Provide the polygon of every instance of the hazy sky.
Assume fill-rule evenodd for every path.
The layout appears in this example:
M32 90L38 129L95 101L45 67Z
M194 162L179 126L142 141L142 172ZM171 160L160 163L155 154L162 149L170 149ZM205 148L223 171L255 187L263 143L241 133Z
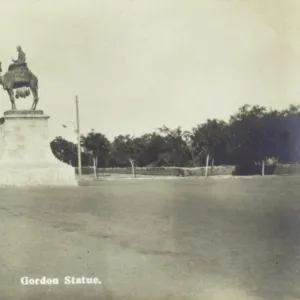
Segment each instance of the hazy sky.
M226 119L242 105L248 103L282 108L291 103L298 104L300 97L300 1L275 0L81 0L12 0L2 3L0 32L2 39L0 50L0 59L5 71L12 58L17 56L16 45L21 44L26 54L29 67L39 79L40 102L38 107L50 115L50 138L60 134L71 139L73 130L63 129L61 124L75 120L74 98L77 93L80 101L81 126L84 133L92 128L105 134L111 139L117 134L128 133L137 135L152 131L164 124L171 127L181 126L187 130L211 117ZM0 113L10 108L8 97L1 87L0 100ZM17 108L30 108L32 99L17 99Z

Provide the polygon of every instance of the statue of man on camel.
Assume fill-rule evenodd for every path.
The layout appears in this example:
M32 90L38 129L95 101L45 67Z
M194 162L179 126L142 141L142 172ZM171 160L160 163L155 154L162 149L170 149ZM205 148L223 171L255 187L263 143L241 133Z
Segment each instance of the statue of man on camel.
M0 74L0 83L7 92L9 96L12 106L12 110L16 110L15 98L25 98L30 95L30 91L33 96L33 102L31 110L35 110L39 99L38 96L38 79L29 69L26 62L26 56L21 46L17 46L18 55L18 59L12 59L13 63L9 65L7 73L2 76ZM2 72L1 63L0 64L0 72Z
M26 62L26 56L21 47L21 46L18 45L17 47L18 55L18 59L16 60L12 59L13 63L9 65L9 70L21 65L25 64Z

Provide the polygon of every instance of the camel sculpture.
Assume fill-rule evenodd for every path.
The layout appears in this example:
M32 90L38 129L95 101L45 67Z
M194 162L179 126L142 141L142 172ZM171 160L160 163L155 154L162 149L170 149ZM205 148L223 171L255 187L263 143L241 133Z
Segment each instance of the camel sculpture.
M38 96L38 80L36 76L29 70L26 63L11 65L8 70L3 76L1 75L2 71L1 62L0 63L0 83L7 92L9 96L11 103L11 109L16 110L15 98L20 98L18 97L24 98L30 95L30 90L33 96L33 102L31 110L35 110L39 99Z

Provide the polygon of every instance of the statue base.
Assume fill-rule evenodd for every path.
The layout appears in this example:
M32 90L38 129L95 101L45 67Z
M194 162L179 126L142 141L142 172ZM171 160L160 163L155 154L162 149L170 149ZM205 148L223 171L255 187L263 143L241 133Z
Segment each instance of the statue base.
M35 186L77 186L77 182L75 178L75 172L74 168L58 160L54 155L50 147L50 142L48 138L48 122L49 116L45 116L42 110L33 111L23 110L13 110L4 112L4 117L0 119L0 187Z

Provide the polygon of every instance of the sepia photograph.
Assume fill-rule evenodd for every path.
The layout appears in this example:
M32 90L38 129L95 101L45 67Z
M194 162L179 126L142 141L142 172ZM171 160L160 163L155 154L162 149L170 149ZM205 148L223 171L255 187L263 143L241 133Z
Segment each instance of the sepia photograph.
M300 0L10 0L2 3L0 65L0 300L300 300Z

